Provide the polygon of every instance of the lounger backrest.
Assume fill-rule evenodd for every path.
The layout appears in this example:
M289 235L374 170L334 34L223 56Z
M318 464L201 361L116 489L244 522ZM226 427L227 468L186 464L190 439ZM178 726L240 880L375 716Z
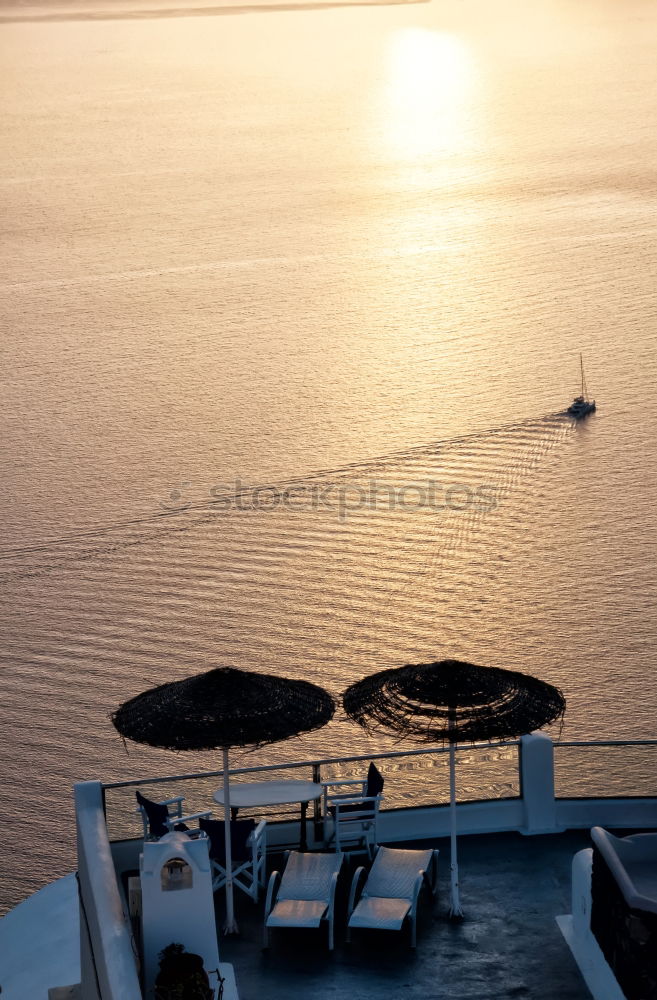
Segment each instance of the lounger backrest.
M426 871L431 861L432 850L413 850L379 847L363 891L363 895L384 898L411 898L414 884L420 869Z
M290 853L286 866L283 872L278 895L278 900L328 900L330 894L332 875L339 871L343 860L343 855L339 853L302 853L294 851Z

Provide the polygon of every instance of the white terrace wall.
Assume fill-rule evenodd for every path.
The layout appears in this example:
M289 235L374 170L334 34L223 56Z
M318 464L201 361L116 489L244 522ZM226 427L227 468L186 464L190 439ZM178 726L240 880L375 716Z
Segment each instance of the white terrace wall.
M84 1000L143 1000L139 982L130 933L121 903L103 809L101 783L90 781L76 784L74 790L77 830L78 873L80 892L80 933L81 995Z
M142 1000L129 931L122 909L102 805L101 785L96 782L85 782L75 786L81 902L81 963L84 1000ZM535 733L521 738L519 759L521 798L462 803L457 806L459 834L478 834L516 830L525 834L555 833L569 828L611 827L656 828L657 824L657 799L555 799L553 741L544 733ZM379 840L389 842L445 836L449 834L449 810L447 806L381 811ZM140 842L132 841L113 845L119 868L135 868ZM268 838L271 845L287 844L299 836L294 824L273 824ZM308 823L309 833L312 839L312 823Z
M547 734L539 732L521 737L519 762L521 798L457 803L457 824L459 836L514 831L527 835L558 833L568 829L582 828L587 829L597 825L614 828L654 829L657 825L657 798L627 798L555 799L554 774L554 744ZM420 807L404 810L381 810L379 820L379 840L389 842L449 836L449 806L442 805L437 807ZM272 842L276 835L272 830Z

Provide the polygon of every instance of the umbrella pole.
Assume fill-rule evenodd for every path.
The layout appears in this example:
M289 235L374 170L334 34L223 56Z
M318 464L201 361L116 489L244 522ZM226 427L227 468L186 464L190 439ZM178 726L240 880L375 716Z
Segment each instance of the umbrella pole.
M451 920L458 921L463 919L463 912L461 908L459 894L456 824L456 778L455 755L455 746L451 741L449 745L450 783L450 844L451 848L450 871L450 886L451 896L449 916Z
M238 926L234 916L233 884L232 871L231 819L229 777L229 761L228 748L223 748L223 776L225 839L226 887L226 921L224 925L224 934L235 934L239 932Z

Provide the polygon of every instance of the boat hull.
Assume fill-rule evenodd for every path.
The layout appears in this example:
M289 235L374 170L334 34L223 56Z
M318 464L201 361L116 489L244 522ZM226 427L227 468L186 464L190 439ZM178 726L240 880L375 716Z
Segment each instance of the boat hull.
M572 417L576 419L581 419L596 411L596 405L595 401L589 401L580 399L576 399L567 409L567 413Z

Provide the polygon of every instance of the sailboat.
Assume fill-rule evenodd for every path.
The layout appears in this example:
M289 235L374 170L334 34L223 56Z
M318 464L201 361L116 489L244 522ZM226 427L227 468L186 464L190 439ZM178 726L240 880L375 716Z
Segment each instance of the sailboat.
M581 383L581 391L580 395L576 397L568 408L567 413L576 419L581 419L585 417L596 410L596 405L595 400L591 401L588 397L586 383L584 374L582 353L580 355Z

